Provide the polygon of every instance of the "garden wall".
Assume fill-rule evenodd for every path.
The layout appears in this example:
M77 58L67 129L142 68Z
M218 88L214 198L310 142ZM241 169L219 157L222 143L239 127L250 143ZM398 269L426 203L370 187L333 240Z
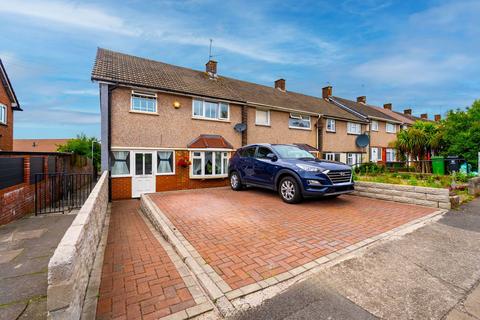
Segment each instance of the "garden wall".
M468 193L472 195L476 196L480 195L480 177L476 177L469 180L468 185Z
M422 187L412 186L381 183L357 181L355 184L355 188L354 195L392 201L444 209L450 209L451 207L449 189Z
M40 173L69 172L67 173L90 173L93 171L92 162L83 157L76 157L68 153L62 153L52 152L48 153L40 152L12 152L0 151L0 225L6 224L25 215L33 212L35 205L35 174ZM46 198L49 198L49 189L44 185L40 185L42 195L46 193Z
M48 269L47 307L49 319L79 319L82 312L86 290L93 265L98 245L100 240L108 206L108 173L106 170L102 175L59 244L49 262Z

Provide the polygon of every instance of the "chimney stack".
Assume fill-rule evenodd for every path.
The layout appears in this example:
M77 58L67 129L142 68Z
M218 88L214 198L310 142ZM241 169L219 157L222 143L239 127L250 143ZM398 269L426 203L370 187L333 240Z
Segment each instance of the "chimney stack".
M392 103L386 103L383 105L384 109L391 110L392 110Z
M366 104L366 96L361 96L357 97L357 102L361 103Z
M441 116L442 115L438 114L434 116L434 120L437 122L439 122L441 120Z
M405 115L412 115L412 109L405 109L404 112Z
M332 86L327 86L322 88L322 98L327 99L332 96Z
M282 91L286 91L286 83L285 79L279 79L274 82L274 84L275 88L280 90Z
M216 77L217 75L217 62L213 60L209 60L206 64L206 72L212 77Z
M421 119L428 119L428 115L429 114L425 113L420 115Z

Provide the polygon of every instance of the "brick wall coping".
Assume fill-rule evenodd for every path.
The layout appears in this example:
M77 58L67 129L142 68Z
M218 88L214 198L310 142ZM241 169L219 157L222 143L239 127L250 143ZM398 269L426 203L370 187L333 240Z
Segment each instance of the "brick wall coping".
M3 155L20 155L18 156L25 155L46 155L65 156L69 156L73 155L73 153L67 152L47 152L27 151L0 151L0 156Z
M108 172L104 171L100 178L69 228L64 235L49 262L48 269L47 307L49 319L79 319L82 312L86 290L97 249L100 240L108 206Z

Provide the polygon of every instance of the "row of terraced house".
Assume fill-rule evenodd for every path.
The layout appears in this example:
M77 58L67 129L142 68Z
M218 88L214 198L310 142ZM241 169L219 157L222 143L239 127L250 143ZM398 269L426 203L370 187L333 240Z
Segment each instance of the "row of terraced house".
M199 71L103 49L98 49L91 79L99 84L101 112L102 170L111 170L111 199L139 197L142 193L219 186L226 185L228 159L235 150L244 145L258 143L281 143L296 144L324 159L344 162L351 165L369 161L394 162L397 158L396 150L390 146L396 138L396 133L421 118L427 119L426 113L417 119L408 108L402 113L393 111L391 103L380 107L368 104L365 96L358 97L355 101L335 96L331 86L323 87L321 96L316 97L288 91L285 79L279 79L270 87L222 76L217 73L217 62L209 60L204 71Z

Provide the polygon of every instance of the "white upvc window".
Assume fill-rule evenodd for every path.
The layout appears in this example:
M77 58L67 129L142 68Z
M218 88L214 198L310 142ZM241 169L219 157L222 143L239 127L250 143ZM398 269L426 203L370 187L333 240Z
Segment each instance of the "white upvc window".
M310 116L293 113L290 113L289 122L289 128L310 130L311 128L311 120Z
M157 113L157 95L154 93L143 92L137 91L132 91L131 100L131 111L138 112Z
M387 121L386 126L386 132L389 133L396 133L396 125L392 123L388 123Z
M130 151L112 151L111 154L110 164L111 174L112 177L115 177L130 176Z
M224 178L228 176L228 166L229 152L223 151L192 151L191 154L192 163L190 173L190 178Z
M396 151L395 149L387 148L386 151L386 161L388 162L392 162L396 161Z
M7 107L5 105L1 104L0 105L0 123L7 124Z
M270 124L270 110L260 109L256 109L256 113L255 124L258 125L265 126L269 126Z
M208 100L193 99L192 110L192 118L203 119L220 120L225 121L229 120L229 103L220 102L206 101Z
M373 147L371 148L370 161L374 162L381 161L382 159L382 152L381 148L375 147Z
M357 135L361 134L361 124L359 123L348 122L347 125L347 133L352 134L357 134Z
M378 121L374 120L372 120L371 123L371 131L378 131L379 129L379 125Z
M361 164L362 162L362 154L360 153L347 153L347 164L351 166Z
M158 151L157 152L157 169L156 174L159 175L171 175L175 174L175 152L172 150L160 150Z
M324 159L330 161L335 161L339 162L340 160L340 153L325 153L324 155Z
M331 132L336 132L336 123L334 119L327 119L326 122L326 131Z

